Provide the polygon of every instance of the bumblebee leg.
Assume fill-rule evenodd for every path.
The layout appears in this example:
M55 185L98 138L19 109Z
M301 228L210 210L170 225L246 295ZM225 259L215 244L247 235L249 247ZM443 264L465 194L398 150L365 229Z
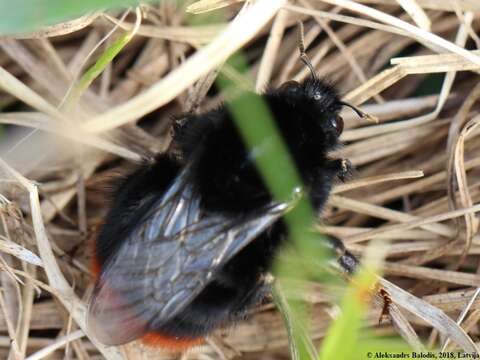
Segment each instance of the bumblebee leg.
M255 308L257 306L263 305L271 301L271 282L262 277L248 292L236 305L236 309L232 313L231 320L233 321L246 320L251 314L250 310Z
M341 168L338 174L339 179L343 182L352 178L354 170L354 168L350 160L346 159L341 159Z
M328 165L329 168L333 170L339 179L343 182L347 180L351 179L354 173L354 168L350 160L346 159L337 159L335 160L331 160Z
M347 250L341 240L337 238L333 237L329 237L328 239L333 251L334 251L338 265L349 275L355 273L356 269L358 268L359 262L356 257Z

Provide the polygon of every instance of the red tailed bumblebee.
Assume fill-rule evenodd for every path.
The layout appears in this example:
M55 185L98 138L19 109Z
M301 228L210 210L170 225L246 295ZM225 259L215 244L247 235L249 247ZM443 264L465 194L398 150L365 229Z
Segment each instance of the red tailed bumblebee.
M290 205L274 201L256 168L255 155L261 148L247 149L226 106L214 110L198 115L189 115L183 122L175 124L171 150L158 156L153 164L143 166L127 177L115 193L113 204L95 241L95 259L98 269L96 284L89 308L89 327L101 342L110 345L117 345L141 338L148 344L179 349L199 344L214 329L226 326L245 316L247 310L260 302L269 291L264 276L270 269L275 255L287 236L287 229L281 217ZM344 125L338 111L347 104L341 101L334 87L318 79L312 70L312 76L301 83L290 81L262 95L301 175L308 197L317 211L321 211L329 195L333 181L337 178L344 179L350 171L348 160L329 158L329 153L340 145L339 139ZM355 269L356 260L339 241L332 241L333 247L337 250L339 263L347 270Z

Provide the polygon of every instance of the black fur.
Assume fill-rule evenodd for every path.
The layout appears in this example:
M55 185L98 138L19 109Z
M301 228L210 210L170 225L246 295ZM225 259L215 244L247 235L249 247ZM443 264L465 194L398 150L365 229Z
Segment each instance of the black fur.
M135 228L156 197L163 193L185 163L194 163L190 176L196 190L201 195L203 211L228 213L238 217L271 201L271 196L255 167L252 151L246 148L226 107L222 107L204 114L189 116L185 122L175 127L173 147L169 153L159 156L155 165L143 167L129 176L116 193L112 208L98 237L96 247L96 255L101 265L111 257L131 229ZM333 120L340 121L337 117L341 104L335 89L324 82L310 78L301 84L290 82L278 89L267 91L263 96L271 111L277 126L297 166L315 209L320 212L329 195L333 180L345 173L344 162L330 159L327 154L339 146L340 131ZM263 294L261 278L270 269L274 256L286 235L286 228L282 221L278 221L271 228L260 235L216 273L213 281L177 316L156 330L165 335L184 338L194 338L204 336L219 326L224 326L244 315L248 307L261 300Z

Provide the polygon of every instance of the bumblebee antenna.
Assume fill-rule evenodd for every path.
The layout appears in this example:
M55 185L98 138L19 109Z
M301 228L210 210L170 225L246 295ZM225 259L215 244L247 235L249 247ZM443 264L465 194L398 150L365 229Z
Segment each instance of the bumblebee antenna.
M355 106L351 104L347 103L343 101L340 101L339 103L344 106L346 106L352 109L359 117L364 118L368 116L367 114Z
M298 46L300 54L300 59L309 69L314 80L318 80L318 78L314 68L307 55L305 51L304 38L304 28L303 24L300 20L298 23L299 27L299 42Z
M359 117L373 122L378 123L378 118L375 117L366 113L357 107L349 103L343 101L339 101L339 103L343 106L345 106L351 108Z

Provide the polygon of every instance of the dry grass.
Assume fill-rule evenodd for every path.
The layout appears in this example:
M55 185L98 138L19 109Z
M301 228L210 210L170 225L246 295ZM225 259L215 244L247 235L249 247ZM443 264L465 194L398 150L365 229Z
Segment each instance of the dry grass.
M122 20L122 13L98 13L33 33L0 38L0 54L0 124L15 124L31 130L19 134L11 125L0 143L0 282L0 358L22 359L61 358L66 354L73 359L179 358L172 354L158 354L135 343L118 348L107 348L97 343L85 327L86 298L91 290L88 240L107 209L108 182L131 162L165 149L169 140L168 127L171 115L200 105L199 110L215 107L222 99L219 95L204 98L218 68L235 50L243 49L249 60L258 91L269 85L277 86L288 79L303 80L309 72L298 60L296 22L303 19L307 52L319 74L333 81L348 100L380 120L375 124L359 119L346 109L345 147L338 151L358 168L354 181L336 186L322 218L322 231L342 238L347 246L360 257L371 240L388 241L383 274L406 292L383 280L381 284L392 296L391 321L377 322L383 303L377 298L368 317L370 326L380 334L400 333L416 348L427 345L474 350L479 339L480 300L477 287L480 282L480 240L477 214L480 210L480 150L478 113L480 53L474 50L479 46L480 6L477 0L397 0L300 0L294 3L280 0L224 1L202 0L191 6L189 11L205 12L221 6L233 21L196 27L187 22L185 8L174 9L170 2L127 14ZM288 342L280 314L270 305L233 329L218 332L206 345L194 350L184 358L210 359L239 358L249 359L288 358ZM129 43L80 97L69 97L81 76L110 44L126 31L132 35ZM312 284L310 293L303 295L313 306L311 335L317 341L325 335L335 302L322 284ZM416 91L429 74L440 73L441 89L432 95L421 95ZM148 121L138 121L147 114Z

